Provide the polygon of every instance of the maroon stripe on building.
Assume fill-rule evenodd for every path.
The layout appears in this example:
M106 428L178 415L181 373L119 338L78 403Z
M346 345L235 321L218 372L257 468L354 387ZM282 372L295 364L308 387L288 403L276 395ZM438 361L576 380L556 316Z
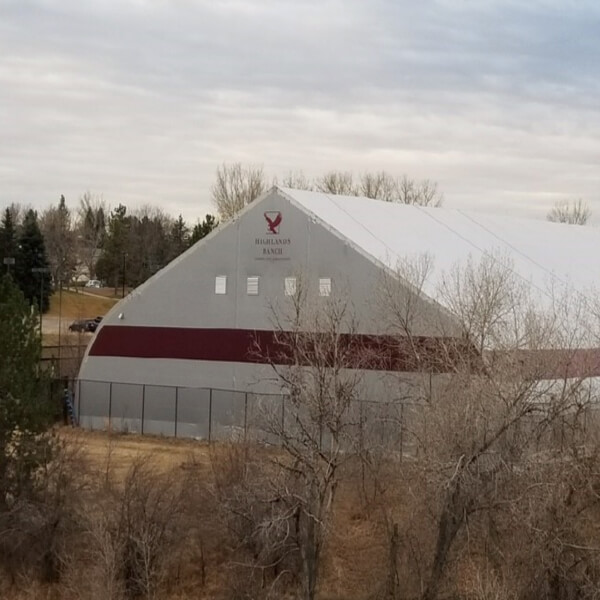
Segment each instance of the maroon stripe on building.
M326 334L299 334L260 330L186 328L106 325L100 329L90 348L89 356L199 360L209 361L288 365L292 364L346 367L370 370L446 373L458 371L483 372L486 368L495 373L534 379L555 379L600 376L600 349L548 350L519 350L512 352L487 352L483 360L468 342L455 338L431 337L410 337L358 334L341 334L334 340Z
M479 362L476 353L462 341L452 338L419 337L407 338L358 334L342 334L334 341L325 334L298 334L262 330L186 328L106 325L99 330L89 352L90 356L197 360L265 364L316 364L373 370L446 372L455 370L465 359L474 364Z
M548 379L558 379L600 377L600 349L596 348L586 349L553 349L517 350L510 352L487 352L485 358L486 364L495 370L503 370L513 373L518 373L523 377L533 380Z

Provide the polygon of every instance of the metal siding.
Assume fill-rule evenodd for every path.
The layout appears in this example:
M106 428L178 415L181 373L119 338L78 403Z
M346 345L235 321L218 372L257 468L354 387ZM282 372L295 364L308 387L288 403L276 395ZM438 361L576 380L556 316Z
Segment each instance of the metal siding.
M387 325L376 315L374 298L382 275L378 266L280 195L273 194L248 210L205 242L198 245L131 294L105 320L105 325L198 328L272 329L273 310L282 311L290 306L290 298L284 295L284 279L301 274L307 278L309 297L318 301L327 299L318 297L318 277L331 277L333 294L342 294L349 299L360 333L386 333ZM263 392L278 392L273 370L267 365L197 360L141 359L94 356L87 354L82 365L79 379L170 386L213 388ZM206 426L207 408L205 399L190 399L202 394L198 390L180 389L178 436L207 438ZM290 241L281 260L262 259L256 239L268 239L264 211L281 212L283 216L278 235ZM140 430L141 396L132 390L129 399L122 388L117 390L115 417L125 427ZM100 400L90 386L83 385L80 399L83 424L86 415L93 419L96 427L100 422ZM424 303L423 318L414 333L418 335L436 335L439 331L440 314ZM259 296L246 296L246 281L249 276L260 276ZM227 275L227 294L215 295L215 276ZM372 373L364 379L377 387L365 390L382 389L377 382L387 374ZM239 416L239 404L232 411Z
M206 389L201 389L179 388L178 393L178 414L177 437L190 437L196 439L208 440L209 434L209 424L210 392Z
M171 436L175 436L175 424L176 416L175 412L176 392L176 388L161 386L146 385L144 397L144 433L149 434Z

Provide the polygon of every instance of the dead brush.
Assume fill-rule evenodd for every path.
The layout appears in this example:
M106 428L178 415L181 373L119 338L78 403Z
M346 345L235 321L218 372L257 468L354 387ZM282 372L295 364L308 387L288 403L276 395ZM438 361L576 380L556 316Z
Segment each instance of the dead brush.
M151 457L139 457L134 459L121 480L106 476L96 486L78 516L83 526L82 543L68 559L73 566L71 573L71 590L77 598L142 598L150 600L161 597L176 575L185 533L185 526L182 478L178 471L163 473L155 467Z

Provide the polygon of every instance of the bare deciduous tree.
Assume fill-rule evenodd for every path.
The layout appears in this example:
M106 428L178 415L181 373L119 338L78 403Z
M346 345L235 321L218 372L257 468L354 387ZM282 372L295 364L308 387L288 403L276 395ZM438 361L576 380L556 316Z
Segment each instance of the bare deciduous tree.
M312 180L308 179L302 171L291 171L279 180L276 176L273 180L274 186L280 182L282 186L302 190L319 191L327 194L353 196L363 196L384 201L437 207L443 204L443 195L439 192L437 183L429 180L418 182L405 176L397 178L384 171L372 173L368 172L360 176L357 183L352 172L332 170ZM266 181L261 168L245 167L238 163L225 164L218 168L216 181L211 190L212 198L222 220L229 219L266 190Z
M358 190L353 181L353 174L350 172L334 171L330 171L315 180L314 185L315 189L322 192L337 195L357 196Z
M40 227L43 234L47 253L53 276L55 282L69 282L76 266L76 235L72 225L71 213L66 204L65 198L61 195L58 205L49 208L43 212L40 221Z
M141 456L133 459L122 480L116 476L115 470L108 459L105 475L92 490L95 510L78 515L82 525L86 542L83 559L89 570L85 583L92 596L110 598L144 598L148 600L162 597L163 585L176 558L188 525L184 525L183 492L183 479L174 472L166 473L160 472L150 458Z
M88 275L90 279L95 279L95 266L99 257L100 249L106 234L106 219L108 210L106 204L101 196L94 196L90 191L86 191L80 199L78 214L77 230L79 258L81 262L87 269Z
M42 455L44 463L39 465L28 485L21 481L22 491L17 494L6 494L2 499L0 513L0 573L7 575L14 581L22 578L26 580L37 579L47 584L58 582L65 571L64 558L67 548L76 543L81 532L77 521L72 514L81 508L84 500L86 483L82 476L86 473L86 463L81 452L81 446L73 439L69 445L57 440L46 440L51 444ZM25 479L26 468L14 469L14 474ZM31 455L23 459L31 459Z
M315 183L308 178L306 176L303 171L290 171L282 177L280 182L282 186L295 189L311 191L315 189ZM274 185L280 183L276 177L274 180Z
M390 175L384 171L374 173L366 173L361 176L359 191L360 195L370 198L391 202L395 201L397 194L397 181Z
M373 173L367 172L360 176L358 184L354 183L353 173L349 172L332 171L315 180L314 189L327 193L338 195L361 196L384 201L425 206L440 207L443 202L443 197L438 188L437 183L427 180L419 182L409 178L405 175L400 178L396 178L384 171Z
M588 205L580 199L572 201L565 200L557 202L547 215L547 221L580 225L586 225L592 213Z
M438 207L443 204L443 195L439 192L437 183L429 180L424 180L420 182L410 179L405 175L397 181L396 202L416 205Z
M224 164L217 168L216 180L211 189L212 200L222 220L226 220L231 218L244 207L252 202L266 190L266 181L261 167L244 167L239 163Z
M518 473L531 468L542 474L548 467L547 461L534 458L555 424L569 414L577 429L582 411L592 400L592 390L585 382L585 374L572 369L574 358L568 351L558 352L547 349L577 347L583 339L579 310L572 308L573 302L558 301L545 309L532 300L530 290L514 275L509 262L497 257L485 257L479 264L471 262L446 274L442 280L439 293L455 322L450 338L443 320L429 325L439 327L436 344L425 352L435 352L438 373L422 390L423 401L413 414L410 430L415 448L415 464L426 477L426 502L435 499L429 508L434 516L435 543L431 549L428 577L422 597L426 600L437 598L447 569L463 532L493 522L517 493L525 503L531 491ZM383 294L393 317L399 320L396 329L408 336L419 327L421 305L413 300L413 312L407 312L405 298L395 303L390 301L394 293ZM403 351L416 350L422 355L414 357L413 364L423 366L423 347L401 340ZM412 269L418 276L409 286L417 295L424 285L423 268ZM565 307L577 314L575 320L564 313ZM396 278L401 279L412 271L404 269ZM457 330L462 332L461 343L455 342ZM579 325L579 333L569 328Z
M261 414L261 425L267 433L279 441L283 455L273 458L268 485L272 499L280 508L276 514L276 523L284 516L288 526L293 527L301 565L300 574L302 597L308 600L314 599L317 591L325 541L333 510L337 487L342 477L342 468L351 456L355 445L358 409L357 401L361 378L360 369L352 369L362 357L358 347L349 341L356 328L348 302L333 297L323 307L308 303L303 278L299 278L296 293L290 297L290 305L285 313L274 313L276 328L275 355L258 346L257 352L268 354L285 394L283 407L276 411L268 405ZM274 520L269 527L276 526Z
M287 588L297 583L299 570L298 533L296 525L296 501L288 494L281 494L282 485L291 484L282 478L283 473L277 464L273 465L267 453L250 444L240 443L227 448L213 449L211 454L216 504L219 508L216 516L223 519L231 540L230 568L232 575L229 587L232 593L244 597L274 599L283 596Z

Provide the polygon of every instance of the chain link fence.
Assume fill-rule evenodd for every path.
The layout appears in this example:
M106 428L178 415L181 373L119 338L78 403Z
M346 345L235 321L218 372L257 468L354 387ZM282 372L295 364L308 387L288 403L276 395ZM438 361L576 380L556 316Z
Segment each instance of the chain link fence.
M43 346L41 353L41 367L43 371L49 374L51 378L57 379L66 377L73 380L76 377L80 367L82 359L85 353L87 346L86 344L63 344L61 345Z
M211 441L257 440L275 444L280 442L280 436L298 434L298 407L294 406L289 396L282 394L269 394L210 388L199 388L78 380L75 386L75 415L80 427L90 429L147 434ZM402 453L410 450L412 444L407 424L415 405L404 402L384 402L355 400L344 415L344 437L354 445L381 445L392 446ZM316 435L320 447L328 445L326 426Z
M317 423L304 413L304 408L286 395L249 392L210 388L198 388L79 380L75 382L75 415L77 423L83 428L116 432L148 434L208 441L258 441L278 445L284 436L311 437L306 443L315 443L322 449L330 445L331 428ZM418 448L415 431L426 431L427 426L423 403L404 400L380 401L354 400L344 412L341 433L348 450L383 448L403 456L416 455ZM521 440L534 441L535 450L557 449L580 443L590 430L600 430L600 412L597 404L590 404L583 410L562 414L549 421L548 414L541 410L521 419L504 433L498 443L510 446ZM302 431L308 422L311 431Z

